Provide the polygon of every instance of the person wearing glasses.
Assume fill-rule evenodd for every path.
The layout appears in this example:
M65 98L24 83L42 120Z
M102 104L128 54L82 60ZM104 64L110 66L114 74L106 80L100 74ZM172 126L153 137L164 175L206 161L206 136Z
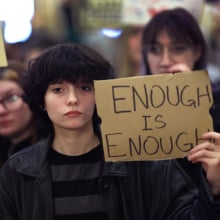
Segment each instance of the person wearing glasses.
M182 8L176 8L174 9L165 10L155 15L146 25L143 32L142 41L142 55L146 75L173 73L207 69L207 46L202 32L197 22L191 13ZM220 132L220 92L216 93L213 89L213 97L214 103L210 112L213 118L214 131ZM199 185L200 174L199 170L200 164L194 165L193 166L185 159L177 159L181 165L194 180Z
M23 65L19 62L14 60L8 60L8 67L0 67L0 146L0 165L4 163L9 156L26 147L38 140L37 130L35 121L34 121L32 112L29 107L24 101L23 98L24 92L22 88L21 81L21 76L25 69Z

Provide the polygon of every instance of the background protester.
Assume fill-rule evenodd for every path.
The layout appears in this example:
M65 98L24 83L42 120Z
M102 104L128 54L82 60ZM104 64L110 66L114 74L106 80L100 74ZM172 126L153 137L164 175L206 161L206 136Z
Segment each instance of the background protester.
M32 144L39 139L38 131L37 125L33 117L33 115L28 105L23 101L24 92L21 83L21 77L25 69L23 63L13 60L8 60L8 67L0 67L0 157L1 165L11 155L20 150Z
M185 72L195 70L203 70L207 68L207 46L204 37L198 24L194 17L189 12L182 8L171 9L163 11L155 15L148 23L143 31L142 46L143 50L142 52L146 75L155 74ZM211 114L213 118L214 130L219 132L220 120L219 121L220 103L219 104L220 97L220 93L213 89L214 104L211 110ZM194 180L198 183L200 178L200 174L197 167L199 164L197 166L193 166L184 159L178 159L179 162Z

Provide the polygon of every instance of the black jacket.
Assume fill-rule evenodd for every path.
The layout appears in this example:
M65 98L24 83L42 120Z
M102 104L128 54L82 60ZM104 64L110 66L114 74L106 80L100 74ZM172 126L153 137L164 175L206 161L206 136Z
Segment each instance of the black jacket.
M103 175L100 179L100 190L103 196L103 201L110 216L110 220L114 219L115 211L112 207L119 192L122 203L122 210L126 220L166 220L170 219L187 220L220 220L220 198L214 198L209 191L208 185L204 177L201 179L203 183L201 189L198 190L179 164L174 160L166 160L168 161L142 162L109 163L104 163ZM47 154L51 143L51 139L45 139L24 150L14 155L5 163L0 172L0 220L53 220L53 199L50 176L47 158Z

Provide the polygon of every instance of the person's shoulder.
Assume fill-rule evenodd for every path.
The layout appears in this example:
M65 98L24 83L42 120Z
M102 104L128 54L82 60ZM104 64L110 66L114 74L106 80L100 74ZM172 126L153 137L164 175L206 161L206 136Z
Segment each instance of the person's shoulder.
M12 159L18 157L22 157L28 154L32 153L37 150L38 150L39 147L42 146L42 145L45 141L45 139L41 139L27 147L15 153L11 156L10 157L9 159Z
M26 160L31 160L31 158L35 158L35 157L40 155L41 149L46 147L47 139L47 138L43 139L42 139L33 144L28 147L25 148L10 156L6 162L4 163L1 169L5 169L3 167L6 166L10 167L11 168L15 168L21 164Z

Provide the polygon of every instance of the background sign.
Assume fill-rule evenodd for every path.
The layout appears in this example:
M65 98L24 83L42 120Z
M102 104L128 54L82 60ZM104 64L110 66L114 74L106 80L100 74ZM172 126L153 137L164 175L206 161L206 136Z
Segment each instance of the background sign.
M0 67L8 66L7 65L7 61L5 51L3 40L2 32L0 28Z
M115 28L126 25L145 25L150 19L154 15L162 10L178 7L183 7L190 11L195 17L199 21L201 20L205 4L205 0L158 0L110 0L106 1L100 0L87 0L82 6L80 11L81 25L92 28L109 27Z
M194 1L190 0L123 0L122 19L123 23L130 24L141 24L145 25L150 19L153 16L157 13L163 10L164 10L177 7L181 7L185 8L191 12L199 22L201 20L204 8L204 0L198 0Z

